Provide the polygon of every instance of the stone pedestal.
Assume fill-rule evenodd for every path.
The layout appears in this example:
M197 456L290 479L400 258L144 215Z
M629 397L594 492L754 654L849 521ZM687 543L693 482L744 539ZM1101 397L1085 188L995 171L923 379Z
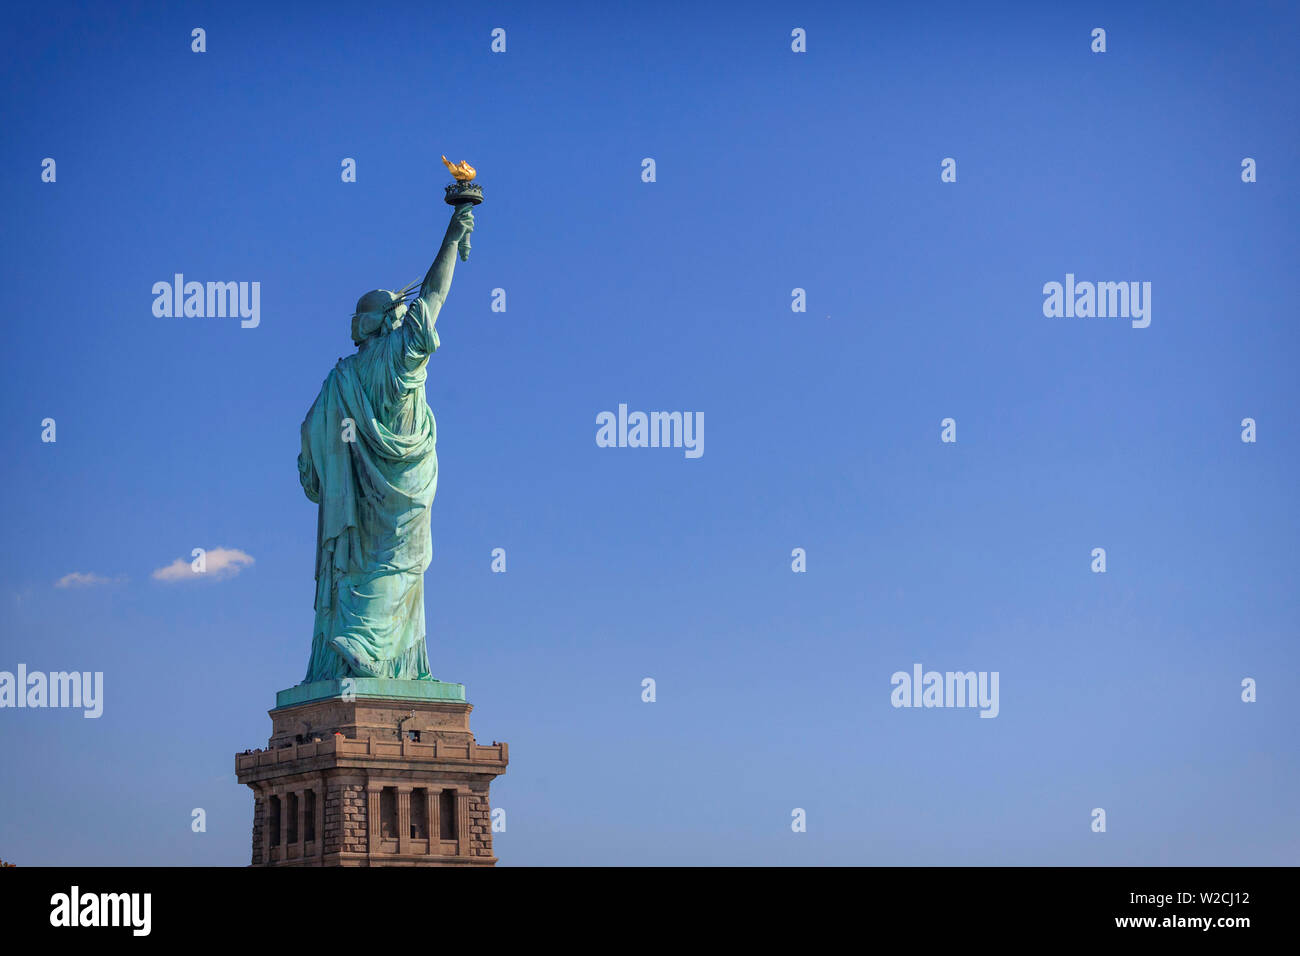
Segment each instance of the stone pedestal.
M508 767L508 744L477 745L468 725L471 707L460 684L356 679L305 685L278 693L268 748L236 755L236 779L253 790L255 798L251 865L377 866L381 865L494 866L488 785Z

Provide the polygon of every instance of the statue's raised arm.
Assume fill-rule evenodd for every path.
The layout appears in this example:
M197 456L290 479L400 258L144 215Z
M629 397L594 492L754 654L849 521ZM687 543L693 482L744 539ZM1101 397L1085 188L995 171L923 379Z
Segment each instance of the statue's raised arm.
M449 291L454 271L457 253L463 261L467 261L470 248L469 237L475 227L471 204L464 204L456 207L438 252L422 283L419 297L424 300L425 313L430 324L434 323Z

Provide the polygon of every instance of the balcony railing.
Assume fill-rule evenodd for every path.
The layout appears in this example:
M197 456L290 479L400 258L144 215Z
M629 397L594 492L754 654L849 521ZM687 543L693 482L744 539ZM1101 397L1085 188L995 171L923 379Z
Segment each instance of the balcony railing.
M351 739L340 736L333 736L319 741L312 741L281 748L236 755L236 772L240 773L321 756L334 755L338 757L385 757L428 762L461 762L474 764L505 765L508 761L508 745L504 743L484 745L433 740L427 743L419 743L406 739L386 741L370 737L363 739Z

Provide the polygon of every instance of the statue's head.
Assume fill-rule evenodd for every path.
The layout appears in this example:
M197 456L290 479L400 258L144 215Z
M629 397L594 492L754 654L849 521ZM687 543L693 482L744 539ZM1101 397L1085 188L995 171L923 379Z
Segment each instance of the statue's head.
M404 298L388 290L372 290L359 298L351 323L351 335L355 344L360 345L383 330L386 324L390 327L395 326L406 312L406 306Z

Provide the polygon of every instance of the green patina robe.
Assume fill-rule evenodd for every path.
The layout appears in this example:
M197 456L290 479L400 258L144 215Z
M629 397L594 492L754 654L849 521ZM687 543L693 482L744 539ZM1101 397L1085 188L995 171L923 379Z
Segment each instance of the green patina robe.
M436 425L425 397L426 363L439 344L434 325L441 301L417 298L399 325L365 340L356 354L341 359L327 377L301 429L302 449L298 462L300 480L308 498L319 504L314 633L306 682L350 676L431 680L426 644L423 576L431 561L430 510L437 483ZM345 419L352 420L355 440L347 442Z

